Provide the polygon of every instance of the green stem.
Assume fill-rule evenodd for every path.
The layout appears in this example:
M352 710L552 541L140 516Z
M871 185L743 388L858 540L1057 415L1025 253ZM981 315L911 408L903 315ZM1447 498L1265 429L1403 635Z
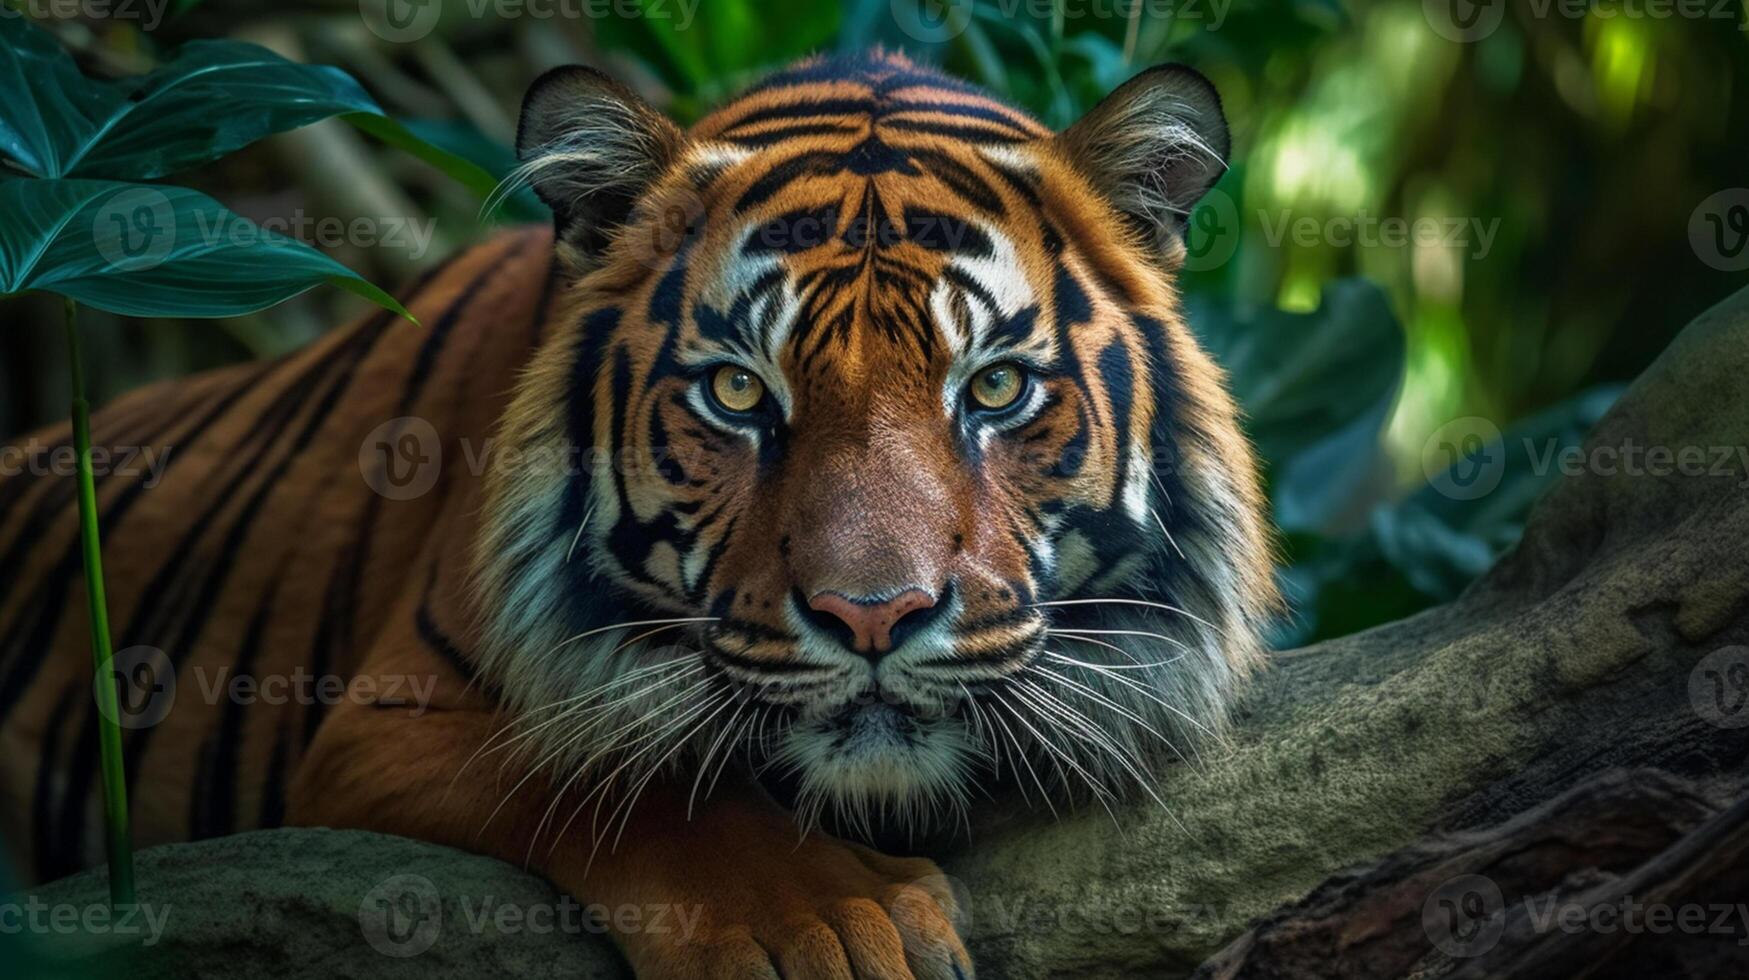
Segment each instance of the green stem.
M97 704L110 891L112 905L131 905L135 903L131 842L117 690L112 665L112 649L101 561L101 550L90 438L89 405L85 397L81 350L76 322L77 306L70 298L65 301L65 319L72 384L72 423L77 459L78 505L95 669L94 694Z

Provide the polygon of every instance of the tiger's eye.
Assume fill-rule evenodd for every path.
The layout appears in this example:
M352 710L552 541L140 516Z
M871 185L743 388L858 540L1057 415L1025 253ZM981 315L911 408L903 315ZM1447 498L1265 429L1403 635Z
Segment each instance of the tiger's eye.
M977 406L985 409L996 410L1008 407L1017 399L1022 390L1024 378L1020 366L1011 362L1005 362L985 369L973 377L970 387L970 394Z
M722 407L733 412L748 412L757 407L764 398L765 388L762 381L748 369L726 364L715 371L712 378L711 389L713 396Z

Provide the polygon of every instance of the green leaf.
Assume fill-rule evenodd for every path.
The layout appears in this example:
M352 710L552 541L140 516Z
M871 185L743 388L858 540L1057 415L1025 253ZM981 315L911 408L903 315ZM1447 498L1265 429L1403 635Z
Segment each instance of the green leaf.
M179 48L174 59L144 76L110 81L86 78L53 34L17 17L0 17L0 87L9 94L0 104L0 152L22 170L37 177L83 177L128 180L152 179L213 160L267 136L340 115L387 143L422 158L484 198L496 183L484 170L451 153L425 143L387 116L350 75L335 67L293 63L259 46L233 41L192 41Z
M841 5L810 0L719 0L691 5L653 0L637 0L639 16L606 17L593 22L597 41L605 50L622 51L640 58L677 95L689 97L711 94L721 85L735 86L750 73L829 46L846 13Z
M467 157L423 139L409 127L388 116L369 112L352 112L342 117L358 128L387 144L417 157L466 187L483 201L491 196L499 181L492 173Z
M1380 288L1363 279L1346 279L1327 284L1318 309L1306 314L1267 309L1237 315L1196 297L1189 302L1192 325L1230 377L1231 386L1247 417L1247 426L1268 466L1278 522L1290 530L1319 530L1336 518L1383 462L1378 438L1402 382L1406 353L1405 336Z
M1402 501L1373 508L1361 533L1336 539L1307 534L1288 534L1292 563L1281 577L1298 616L1273 639L1280 645L1294 645L1348 633L1406 616L1436 603L1451 600L1518 541L1533 505L1561 475L1556 464L1565 450L1579 446L1623 390L1618 384L1591 389L1511 426L1498 439L1484 442ZM1451 478L1453 471L1485 475L1485 484ZM1457 491L1473 486L1486 488L1479 496Z
M408 120L404 125L411 134L424 143L449 153L479 168L496 186L520 164L511 148L486 136L477 126L465 121L444 119ZM536 196L531 188L523 186L503 199L496 210L508 218L524 221L551 221L551 210ZM484 199L491 200L492 194L488 192Z
M269 307L322 283L337 285L412 321L412 317L395 299L344 266L303 243L262 229L197 191L177 187L72 179L0 179L0 213L8 217L0 226L0 295L38 289L58 293L99 309L130 316L216 317L241 315Z

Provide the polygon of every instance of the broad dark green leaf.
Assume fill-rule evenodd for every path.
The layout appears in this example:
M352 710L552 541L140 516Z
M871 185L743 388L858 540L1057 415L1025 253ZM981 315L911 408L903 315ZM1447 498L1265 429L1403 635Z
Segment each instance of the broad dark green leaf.
M44 289L100 309L131 316L217 317L241 315L271 306L325 282L339 286L411 320L411 316L396 300L349 269L303 243L262 229L202 194L185 188L92 180L0 178L0 264L0 294Z
M1267 464L1279 521L1290 530L1321 529L1345 507L1352 507L1355 494L1381 463L1378 438L1402 380L1406 351L1403 332L1380 288L1364 280L1350 279L1328 283L1318 309L1304 314L1268 309L1236 315L1203 299L1190 300L1190 323L1229 374L1233 391L1246 414L1248 428Z
M405 123L406 129L419 140L453 154L479 167L495 181L502 181L519 165L513 150L482 133L478 127L465 121L438 119L412 120ZM551 221L551 211L534 193L532 189L525 186L505 197L496 207L497 212L510 219L524 221ZM482 197L489 201L493 194L487 193Z
M128 180L152 179L215 159L267 136L339 115L395 147L411 152L485 196L495 181L479 167L417 139L380 109L351 77L336 67L297 64L255 45L231 41L192 41L179 48L174 59L143 76L112 81L86 78L52 34L18 17L0 17L0 91L0 152L20 170L38 177L82 177Z
M1483 441L1403 501L1374 508L1360 534L1335 539L1311 534L1288 535L1291 563L1281 577L1297 615L1274 639L1284 646L1340 635L1405 616L1439 602L1451 600L1518 541L1533 505L1561 475L1558 462L1566 450L1579 445L1622 392L1621 385L1607 385L1589 390L1510 427L1497 439ZM1461 480L1451 478L1454 470L1465 473Z

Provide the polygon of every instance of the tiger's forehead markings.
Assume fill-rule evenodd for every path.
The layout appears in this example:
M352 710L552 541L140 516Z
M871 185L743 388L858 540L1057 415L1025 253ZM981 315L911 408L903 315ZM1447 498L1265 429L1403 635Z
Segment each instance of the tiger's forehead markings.
M707 277L693 310L699 340L757 363L775 363L787 344L810 356L829 341L848 342L856 321L893 342L908 342L926 360L939 341L956 360L979 357L990 351L1031 347L1039 360L1054 359L1055 338L1050 331L1037 331L1039 299L1015 240L996 225L907 204L895 222L871 190L847 221L837 203L792 211L771 219L748 221L733 235L717 270Z
M750 146L765 146L789 140L864 132L872 126L979 142L1015 143L1050 135L1049 131L1025 114L960 81L887 61L826 59L772 76L723 110L699 123L698 134Z
M1034 169L1021 145L1051 136L1039 122L967 85L894 62L826 60L777 74L693 128L697 140L726 148L713 157L726 180L720 220L741 222L717 240L716 268L699 278L692 318L699 346L765 370L781 387L780 353L791 350L804 372L829 348L858 345L857 330L885 340L885 356L925 371L938 347L952 356L951 372L1004 350L1030 346L1039 361L1055 358L1053 331L1037 331L1039 300L1019 243L998 222L1011 216L1009 202L1035 200L1012 171ZM752 175L740 184L729 175L742 163Z

